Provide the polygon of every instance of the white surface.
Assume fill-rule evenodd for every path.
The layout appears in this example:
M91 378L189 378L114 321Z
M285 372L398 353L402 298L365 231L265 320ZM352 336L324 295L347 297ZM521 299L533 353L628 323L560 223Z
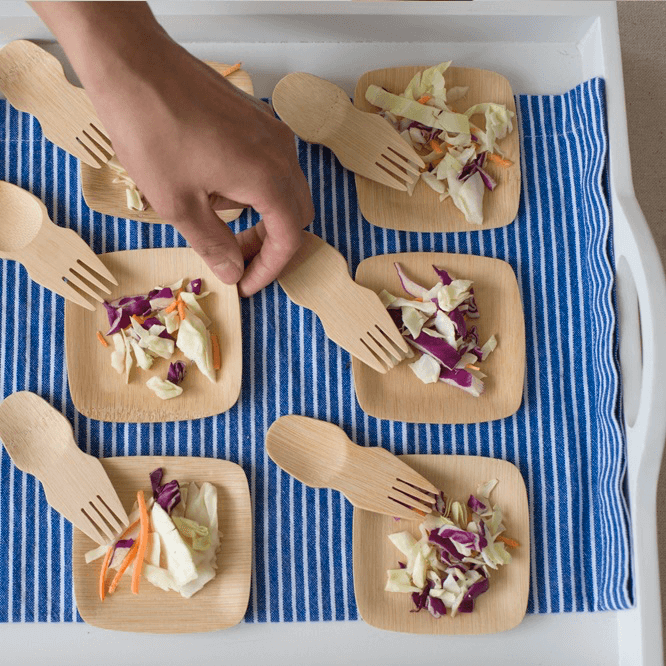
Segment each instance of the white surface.
M384 633L358 623L243 625L225 632L200 636L153 637L111 633L84 626L0 625L0 664L77 664L94 653L96 664L145 664L166 662L253 664L397 664L424 654L423 645L443 653L438 662L468 663L471 651L476 661L485 654L490 664L590 665L594 664L634 666L663 663L655 523L656 482L666 433L666 411L658 403L666 393L666 349L659 350L657 332L666 329L666 285L658 255L634 195L630 171L619 40L614 2L395 3L285 3L236 1L229 3L193 2L151 3L168 31L198 56L230 62L240 59L254 78L257 95L268 96L276 82L288 71L305 70L332 80L352 93L357 77L367 69L402 64L429 64L451 58L458 64L489 68L508 76L516 93L559 93L597 74L606 78L611 159L611 186L616 260L626 268L617 275L623 337L642 341L643 368L623 354L622 373L634 401L628 408L632 424L627 430L629 496L633 515L641 518L632 528L637 608L617 613L530 616L514 631L487 637L417 637ZM0 43L18 38L49 39L48 33L22 2L0 3ZM642 332L637 326L636 308L640 309Z

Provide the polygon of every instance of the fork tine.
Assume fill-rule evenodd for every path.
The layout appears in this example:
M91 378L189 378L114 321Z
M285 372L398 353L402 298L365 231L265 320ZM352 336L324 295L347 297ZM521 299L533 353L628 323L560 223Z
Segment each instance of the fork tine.
M69 300L83 307L88 310L93 311L95 310L95 306L86 298L75 289L62 278L61 284L51 289L67 300Z
M423 510L417 508L403 501L389 495L388 499L406 508L415 515L411 516L403 516L409 519L410 518L415 520L419 517L425 517L431 510L431 508L428 508L427 513Z
M377 356L387 367L387 369L393 368L399 361L383 347L381 343L375 338L371 332L367 332L362 338L362 341L367 345L371 352Z
M94 124L90 122L90 126L94 131L99 138L102 143L102 147L109 150L109 151L113 151L113 147L110 139L105 132Z
M110 294L110 290L97 276L90 268L79 259L78 258L77 263L79 267L77 270L84 279L105 293Z
M414 174L406 171L404 167L396 163L395 159L382 154L377 162L378 166L379 166L395 176L408 183L411 183L415 181Z
M107 522L104 516L98 507L93 501L89 501L88 504L90 508L88 512L91 518L97 526L100 533L106 537L107 541L111 541L114 537L114 531L110 525Z
M433 506L435 503L435 498L432 493L423 488L420 487L401 478L396 478L396 485L392 487L392 489L402 494L423 504Z
M95 508L106 521L114 533L121 531L125 527L127 523L124 523L108 505L100 495L96 495L96 501L92 501Z
M75 288L83 292L99 302L103 302L103 298L98 294L89 286L86 283L84 278L78 273L74 269L70 268L67 277L68 282Z
M390 150L398 155L403 159L415 165L420 168L425 168L425 163L415 150L399 135L394 133L387 145Z
M104 264L99 257L92 252L86 254L85 262L80 259L76 262L85 267L89 272L93 272L114 285L118 286L118 281Z
M377 372L384 374L389 370L381 361L373 351L364 338L359 338L360 345L358 345L354 352L354 356Z
M116 523L123 529L129 525L129 518L125 510L116 493L114 492L106 496L106 499L99 494L97 497L101 503L114 518Z
M408 188L405 182L391 175L379 165L375 163L368 168L367 172L362 174L373 180L389 187L402 191L407 191Z
M418 166L414 164L405 156L397 151L392 147L388 145L388 151L394 154L386 156L397 164L402 168L415 175L420 176L420 170Z
M412 355L410 346L395 325L383 328L378 325L380 324L375 324L376 327L379 333L387 339L401 354L400 358L401 360Z
M84 149L88 156L90 161L86 161L89 165L95 168L100 168L104 166L104 161L85 143L77 136L76 139L80 146Z
M113 535L107 534L100 526L101 520L92 509L91 506L86 507L82 507L81 512L87 519L90 524L89 530L83 530L89 537L101 544L108 543L113 537Z

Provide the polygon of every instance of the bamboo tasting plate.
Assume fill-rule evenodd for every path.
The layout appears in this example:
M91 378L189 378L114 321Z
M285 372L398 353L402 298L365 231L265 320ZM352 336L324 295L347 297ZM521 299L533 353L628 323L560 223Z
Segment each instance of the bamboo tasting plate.
M513 561L490 572L490 585L488 591L476 599L474 612L468 614L448 615L435 619L428 611L410 612L414 607L410 594L385 592L386 570L399 568L398 562L405 558L388 539L388 535L407 530L419 540L418 521L406 521L359 509L354 509L353 526L353 569L355 594L360 617L371 626L390 631L423 634L487 634L509 630L521 622L526 612L529 589L530 547L529 514L525 484L517 467L508 461L478 456L412 454L398 456L452 498L464 503L481 483L495 478L499 481L489 498L502 509L506 535L519 543L518 547L509 549Z
M392 189L358 175L355 176L358 201L363 217L376 226L399 230L423 232L451 232L489 229L507 225L515 219L518 211L521 190L520 149L517 123L514 116L513 131L498 143L507 158L514 163L509 167L503 167L489 161L484 167L499 184L493 192L485 191L483 208L484 220L480 227L469 223L449 198L440 203L438 194L420 180L411 197L405 192ZM482 69L451 67L444 73L447 89L457 86L470 86L467 94L451 106L460 113L478 103L491 102L502 104L515 113L515 101L509 81L500 74ZM379 110L364 98L368 85L375 84L394 94L401 94L415 74L427 68L410 66L375 70L364 73L357 82L354 98L355 107L372 113ZM483 115L475 115L472 121L485 130Z
M100 168L94 168L82 162L81 167L81 183L84 200L90 209L99 213L116 217L127 218L141 222L160 224L166 224L151 207L143 211L130 210L126 203L126 188L120 183L113 183L115 176L113 169L106 164ZM241 69L226 77L229 82L244 92L250 95L254 94L253 83L247 71ZM218 216L223 222L228 223L238 218L244 209L217 211ZM211 62L205 62L218 72L224 71L229 65Z
M525 336L524 317L519 289L512 267L502 260L472 255L422 252L380 255L366 259L359 264L356 274L356 282L378 293L384 289L396 296L405 296L393 263L398 262L412 280L426 287L432 287L438 280L432 266L447 270L453 278L472 280L480 317L470 321L478 328L481 345L492 335L496 335L497 347L479 366L487 376L484 380L485 390L478 398L458 388L441 382L426 384L420 381L408 366L418 358L418 352L387 373L381 375L352 357L353 375L358 402L364 411L375 418L417 423L456 424L483 422L508 417L517 411L522 401L525 367Z
M249 600L252 558L252 526L251 503L247 478L241 467L229 461L205 458L185 457L134 456L100 459L125 508L131 509L139 489L148 497L151 493L149 473L158 467L163 467L166 480L176 479L182 483L193 481L199 485L206 481L216 486L218 495L218 517L221 536L216 577L188 600L176 592L160 590L141 577L138 596L130 592L130 573L126 573L115 592L100 602L98 587L102 559L86 564L84 554L98 545L77 529L73 533L72 564L76 603L82 618L89 624L101 628L132 632L165 633L171 634L213 631L237 625L245 614Z
M104 333L109 329L108 317L101 303L92 313L67 301L65 308L65 347L70 391L76 409L86 417L106 421L135 422L157 422L196 419L223 413L235 404L240 394L242 367L242 349L240 307L236 286L221 283L192 248L170 248L121 251L98 255L102 261L117 278L119 285L107 296L106 301L147 292L154 287L172 284L181 278L192 279L202 277L204 291L210 292L200 304L212 322L210 330L217 334L220 348L221 368L216 373L217 381L212 383L177 350L171 359L156 358L150 371L140 370L135 363L131 370L129 383L111 367L112 339L107 338L110 347L103 347L96 336L98 330ZM170 362L183 359L188 365L181 396L168 400L159 399L145 384L153 374L165 379Z

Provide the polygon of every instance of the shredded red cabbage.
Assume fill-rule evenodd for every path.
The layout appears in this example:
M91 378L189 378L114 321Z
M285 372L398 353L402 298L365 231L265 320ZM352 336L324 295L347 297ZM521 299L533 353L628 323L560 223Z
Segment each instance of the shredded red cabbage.
M154 499L169 515L175 506L177 506L181 499L179 485L178 481L173 480L164 485L160 485L163 477L163 471L160 467L150 473L150 478Z
M167 374L167 380L177 385L181 383L185 377L186 371L186 364L182 361L177 361L170 364Z

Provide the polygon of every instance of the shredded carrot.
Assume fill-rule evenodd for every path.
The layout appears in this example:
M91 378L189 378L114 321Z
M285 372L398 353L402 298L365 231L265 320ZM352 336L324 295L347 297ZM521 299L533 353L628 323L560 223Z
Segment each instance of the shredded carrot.
M173 291L173 295L176 300L178 300L180 299L180 295L183 290L183 288L178 288L174 293Z
M135 321L141 325L145 322L145 318L142 317L137 315L132 315L132 319L136 320Z
M148 515L143 491L138 491L137 498L140 514L140 533L138 539L139 546L138 549L131 582L131 590L133 594L138 594L139 590L139 582L144 559L147 545L149 523L149 519Z
M489 160L498 164L501 166L508 167L514 163L512 161L501 157L494 153L488 153L487 157Z
M135 558L139 547L139 539L132 546L122 562L108 590L109 594L113 593L117 587L123 575Z
M414 300L418 302L423 302L423 299L420 297L415 297L411 300Z
M416 101L418 101L418 103L425 104L431 99L431 96L429 95L424 95Z
M432 139L429 143L429 144L433 149L435 152L439 153L443 153L440 142L439 143L436 139Z
M495 539L503 542L510 547L511 547L515 548L520 546L519 542L516 541L510 538L506 537L502 535L497 535Z
M174 311L178 306L179 300L174 300L170 305L166 307L163 313L168 314Z
M105 558L103 562L100 574L99 581L99 592L100 600L103 602L105 598L105 580L106 576L112 557L114 550L114 546L111 546L107 551Z
M237 71L241 68L241 63L239 62L229 67L220 74L224 77L226 77Z
M213 358L213 368L216 370L220 370L221 364L219 342L216 334L211 333L211 337Z
M473 369L479 371L480 371L480 368L477 366L472 364L468 364L464 367Z
M104 347L108 347L109 345L100 331L97 331L97 338Z
M181 321L185 319L185 304L180 298L177 302L177 306L179 317Z
M432 161L431 164L433 166L437 166L444 158L443 156Z

